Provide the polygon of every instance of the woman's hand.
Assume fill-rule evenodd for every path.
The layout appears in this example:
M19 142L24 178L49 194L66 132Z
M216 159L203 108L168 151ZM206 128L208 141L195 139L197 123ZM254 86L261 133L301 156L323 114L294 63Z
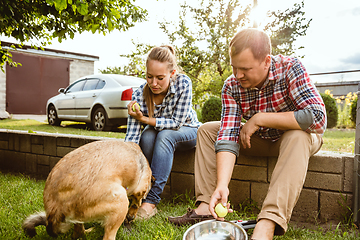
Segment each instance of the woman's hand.
M135 111L133 111L133 105L134 103L135 105L136 101L131 101L127 106L128 110L128 114L138 121L139 121L145 124L153 126L156 126L156 119L151 117L152 118L143 115L143 113L141 112L139 107L137 103L136 105L134 107Z
M135 105L136 101L131 101L127 106L128 110L128 114L137 120L142 122L143 118L144 117L141 111L140 110L139 106L136 103ZM135 104L134 108L135 110L134 112L133 109L133 105Z

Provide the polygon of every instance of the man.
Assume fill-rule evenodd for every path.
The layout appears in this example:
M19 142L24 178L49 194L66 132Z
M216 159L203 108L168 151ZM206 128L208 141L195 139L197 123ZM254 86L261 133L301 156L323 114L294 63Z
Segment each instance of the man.
M230 63L234 73L225 81L222 91L222 115L221 122L211 122L203 124L199 129L195 159L195 192L197 199L197 208L180 217L168 217L169 222L179 225L215 218L221 220L214 211L216 203L222 203L229 208L228 199L229 191L228 187L236 159L240 152L245 155L256 156L278 156L277 162L272 175L268 191L257 219L257 223L251 239L272 239L274 234L281 235L286 232L288 223L303 186L306 176L309 158L319 150L322 144L322 135L326 128L326 113L323 101L300 61L295 58L281 56L270 56L271 46L270 38L262 31L255 29L244 29L236 34L229 44ZM241 124L241 118L247 120L245 124Z

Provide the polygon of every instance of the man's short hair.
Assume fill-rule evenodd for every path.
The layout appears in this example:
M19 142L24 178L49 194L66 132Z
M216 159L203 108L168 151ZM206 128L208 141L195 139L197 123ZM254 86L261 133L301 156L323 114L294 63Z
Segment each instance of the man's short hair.
M244 29L238 32L232 39L229 46L229 53L231 57L232 57L240 53L244 50L248 48L253 52L254 58L261 61L265 59L266 56L271 54L271 41L268 35L264 32L260 30L253 28L247 28L249 29Z

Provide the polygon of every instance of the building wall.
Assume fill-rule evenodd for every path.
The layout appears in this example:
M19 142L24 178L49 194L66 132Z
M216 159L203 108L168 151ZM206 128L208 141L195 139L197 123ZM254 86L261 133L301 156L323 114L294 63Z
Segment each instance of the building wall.
M315 83L316 87L320 93L325 93L326 90L330 90L334 97L338 97L345 96L350 92L352 93L356 93L358 90L358 86L360 82L360 81L349 81L347 82L343 82L323 83Z
M52 59L65 60L70 62L67 68L68 76L65 83L57 82L64 88L70 84L81 77L88 75L94 74L94 61L96 61L100 58L93 56L68 52L48 50L43 51L23 48L18 51L10 51L14 53L12 54L19 53L26 56L35 58ZM10 95L7 96L7 91L11 90L9 84L6 84L7 78L4 72L0 71L0 110L8 111L7 101ZM29 71L35 71L42 76L43 72L39 73L37 69L33 69ZM52 86L56 88L53 95L57 94L58 86ZM4 66L5 71L7 66ZM22 73L26 75L28 73ZM50 93L47 90L46 93ZM40 95L44 93L42 91ZM28 112L24 112L25 115Z
M1 71L0 72L0 110L6 110L6 72ZM5 68L6 69L4 65L4 70L5 71L6 71Z
M69 84L73 83L75 81L81 77L94 74L94 62L92 61L78 60L74 60L70 62L70 75Z

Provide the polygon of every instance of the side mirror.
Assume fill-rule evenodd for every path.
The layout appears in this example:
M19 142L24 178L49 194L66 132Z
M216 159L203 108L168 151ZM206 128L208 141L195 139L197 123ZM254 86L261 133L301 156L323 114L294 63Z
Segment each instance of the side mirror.
M57 91L60 93L65 93L65 89L63 88L61 88Z

